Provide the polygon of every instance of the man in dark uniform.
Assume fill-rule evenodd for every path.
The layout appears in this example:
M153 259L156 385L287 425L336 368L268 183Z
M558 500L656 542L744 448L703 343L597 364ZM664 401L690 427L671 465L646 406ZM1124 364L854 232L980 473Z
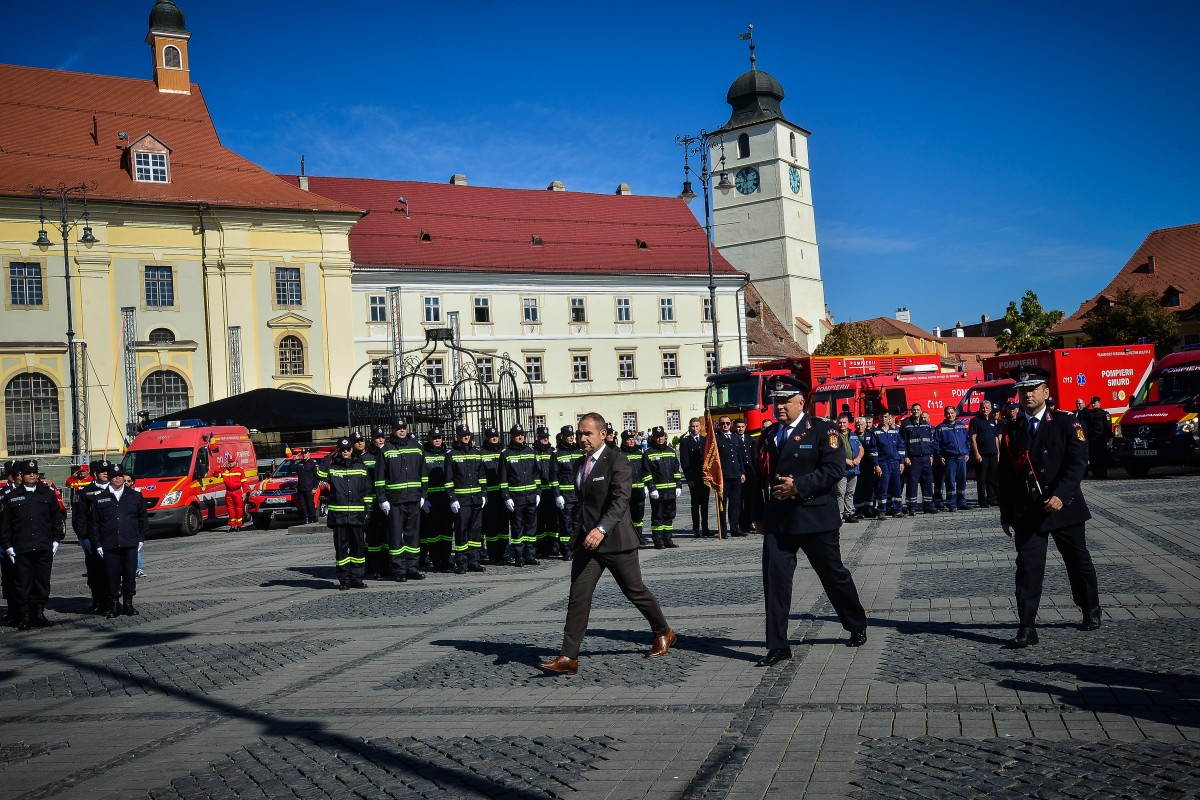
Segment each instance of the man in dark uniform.
M1004 424L1000 442L999 495L1002 529L1013 538L1016 548L1016 602L1019 621L1018 633L1008 644L1015 649L1038 644L1036 618L1042 591L1048 538L1052 536L1065 564L1073 600L1083 613L1081 630L1095 630L1101 623L1096 572L1085 539L1085 523L1091 516L1080 487L1087 463L1087 441L1084 429L1069 413L1052 411L1047 407L1049 371L1032 365L1015 369L1009 375L1015 380L1020 408L1017 418Z
M575 431L571 425L563 425L557 437L557 446L552 464L552 477L551 488L555 497L555 505L558 511L558 552L563 561L570 561L572 556L569 543L572 533L578 525L578 499L574 482L580 460L583 456L582 450L575 445Z
M752 530L753 509L757 490L756 485L757 481L756 470L757 454L755 440L747 431L747 424L744 419L739 419L734 422L734 437L737 441L741 450L744 481L741 487L741 497L740 510L738 516L738 529L742 531L748 531Z
M372 578L380 578L388 576L391 571L386 542L387 516L378 505L374 480L387 438L386 430L378 425L371 430L371 442L365 445L360 457L371 478L372 484L369 494L362 499L367 509L367 521L365 531L365 576Z
M900 432L905 444L906 488L907 512L908 516L915 516L918 488L921 495L923 512L927 514L935 513L933 502L932 464L936 447L934 430L926 418L922 406L918 403L913 403L910 409L910 416L901 423Z
M77 499L72 512L72 528L83 551L87 581L92 597L92 601L87 610L92 613L107 613L111 598L109 594L107 572L103 558L96 551L96 543L90 539L90 516L95 498L109 487L109 474L113 465L108 460L103 459L90 462L89 471L94 480L77 492Z
M454 517L454 537L453 550L454 570L456 574L486 571L481 563L482 543L482 515L488 499L486 493L487 485L481 450L473 444L471 429L463 423L456 428L456 440L447 457L447 492L450 502L449 508Z
M766 615L767 654L757 665L765 668L792 657L787 633L797 552L802 549L819 579L844 628L851 634L845 645L856 648L866 642L867 618L851 575L841 560L839 536L841 520L835 490L845 470L845 460L837 428L833 423L804 413L807 385L792 377L772 378L768 397L773 403L777 422L764 430L760 437L760 472L762 488L755 516L755 530L765 535L762 562Z
M327 525L332 530L335 549L335 570L340 590L367 588L363 579L365 568L365 529L367 509L364 498L374 493L373 480L363 462L354 452L354 444L348 436L337 441L335 451L318 466L318 477L329 484L327 508Z
M501 489L505 506L511 515L510 540L515 566L535 565L539 563L536 557L536 522L541 490L536 452L526 442L526 431L519 423L510 428L510 443L501 456Z
M689 432L681 439L679 453L682 472L689 486L692 527L692 536L705 539L712 536L709 526L708 510L710 491L702 476L705 439L701 434L702 422L699 418L692 418L689 422Z
M483 443L481 447L481 461L485 473L487 503L483 506L482 521L482 534L489 561L496 566L504 564L509 538L509 519L502 492L501 470L500 463L504 448L500 443L500 435L497 428L489 426L483 429Z
M746 535L740 528L741 490L746 479L743 466L744 462L741 444L733 437L731 417L721 416L716 434L718 454L720 459L723 482L722 502L720 502L720 526L727 535L738 537Z
M644 450L636 445L636 435L632 430L627 430L622 433L620 451L625 454L631 466L632 472L632 481L629 505L630 515L634 529L642 546L648 544L644 532L644 521L647 491L646 482L646 465L643 460Z
M1088 441L1088 452L1091 475L1094 479L1106 479L1108 463L1108 440L1112 438L1112 428L1110 416L1102 406L1101 397L1093 396L1090 404L1079 421L1083 425Z
M308 448L302 448L300 461L296 466L297 475L296 488L296 497L299 508L304 518L304 523L309 524L316 523L318 518L314 498L314 492L318 484L318 465L312 458Z
M23 606L16 593L16 570L15 563L9 559L0 557L0 584L2 584L3 596L6 603L6 612L1 623L6 626L16 626L22 615ZM5 480L0 492L0 504L19 483L19 473L16 460L11 460L5 464Z
M423 506L424 513L420 520L422 561L427 570L447 571L452 568L453 522L447 490L448 480L446 459L449 452L444 445L444 432L440 426L434 426L430 431L424 448L425 474L427 481L427 498Z
M984 400L978 413L971 421L968 427L972 456L976 466L977 499L981 508L986 508L997 504L998 478L997 474L999 457L997 444L998 424L993 418L991 401Z
M643 457L644 483L651 502L651 516L653 544L656 549L679 547L673 540L673 527L676 514L676 503L682 478L678 457L673 447L667 443L667 434L663 426L655 426L651 432L649 445Z
M538 505L536 525L536 553L540 559L558 554L558 509L550 501ZM548 500L553 479L552 468L554 449L551 443L549 429L544 426L537 426L535 434L535 441L534 449L537 457L538 475L542 490Z
M28 630L31 626L44 627L51 624L45 616L44 609L49 597L53 558L64 538L64 517L54 490L39 480L37 461L32 460L19 461L20 484L11 490L0 505L0 546L4 556L15 569L15 590L19 608L17 626L19 630Z
M420 545L420 514L427 497L426 492L428 477L425 473L425 461L422 449L408 433L407 421L400 417L394 424L392 437L387 441L376 468L375 487L378 505L388 516L388 552L391 559L393 579L398 582L424 579L425 575L419 571Z
M145 500L137 489L126 485L126 474L120 465L115 465L110 472L110 484L107 490L98 494L93 505L89 521L90 525L89 537L104 560L109 584L108 588L111 601L106 617L113 618L120 615L133 616L138 614L131 601L136 591L137 557L149 532L149 520Z

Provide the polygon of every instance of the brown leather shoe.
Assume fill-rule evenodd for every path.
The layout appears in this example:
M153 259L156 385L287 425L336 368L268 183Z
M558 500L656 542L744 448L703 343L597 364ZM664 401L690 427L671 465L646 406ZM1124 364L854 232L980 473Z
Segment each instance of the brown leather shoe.
M556 674L567 675L575 675L578 670L578 660L569 658L563 655L560 655L551 661L547 662L539 662L538 666L543 669Z
M645 655L646 658L657 658L666 655L669 651L670 647L674 645L677 637L674 631L669 629L668 634L657 636L651 649Z

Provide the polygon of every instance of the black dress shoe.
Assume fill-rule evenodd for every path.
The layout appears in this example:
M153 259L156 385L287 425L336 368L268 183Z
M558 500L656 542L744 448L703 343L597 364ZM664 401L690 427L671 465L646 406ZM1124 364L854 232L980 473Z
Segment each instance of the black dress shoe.
M1015 637L1008 642L1009 649L1022 649L1030 646L1037 645L1039 641L1036 629L1032 627L1020 626Z
M540 565L540 562L535 558L527 558L524 563L528 566L535 566Z
M845 643L847 647L859 647L866 643L867 639L867 633L865 629L858 631L852 631L848 639Z
M140 615L140 612L134 607L131 599L125 598L123 605L123 612L125 616L135 616Z
M427 577L423 573L419 572L410 572L405 574L408 580L423 580Z
M1100 607L1084 613L1083 619L1079 630L1086 631L1092 631L1098 629L1101 625L1102 613Z
M105 615L105 619L113 619L122 616L122 612L120 606L115 601L109 608Z
M765 656L756 663L756 667L764 668L772 666L780 662L792 659L793 655L792 651L789 646L784 648L777 648L769 649Z
M916 514L914 508L911 508L907 509L906 514L909 517L915 517Z
M350 587L353 589L364 589L368 587L363 580L359 579L355 579L350 582Z
M350 588L349 584L345 583L339 583L338 588L340 591L344 591L349 589Z
M466 569L471 572L481 573L486 571L486 567L481 564L469 564Z

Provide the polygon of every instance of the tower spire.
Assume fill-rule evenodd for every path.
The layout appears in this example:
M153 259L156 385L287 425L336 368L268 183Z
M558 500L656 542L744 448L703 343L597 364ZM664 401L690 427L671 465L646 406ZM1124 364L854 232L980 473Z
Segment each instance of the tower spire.
M756 63L755 46L753 36L754 25L751 22L748 26L748 32L746 33L739 34L739 40L749 41L750 63L750 67L752 71L756 69Z

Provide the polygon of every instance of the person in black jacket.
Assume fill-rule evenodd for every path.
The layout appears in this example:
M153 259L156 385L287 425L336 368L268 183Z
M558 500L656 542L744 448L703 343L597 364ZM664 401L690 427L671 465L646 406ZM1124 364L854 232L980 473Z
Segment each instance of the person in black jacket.
M692 418L689 422L689 432L680 439L679 454L682 472L689 488L689 493L693 538L707 538L713 536L709 527L708 511L710 490L703 480L703 459L705 443L705 437L701 435L702 423L701 418Z
M464 423L456 427L456 440L447 457L447 490L450 511L453 515L454 528L453 559L455 573L484 572L486 568L481 564L482 546L482 525L483 511L487 504L487 479L480 448L474 446L471 428Z
M551 486L554 496L554 502L559 514L557 523L559 539L558 546L559 556L565 561L570 561L572 557L569 543L572 533L577 525L579 512L578 499L574 481L579 463L583 457L582 451L575 443L575 430L573 426L563 425L557 437L557 445L552 463L552 475Z
M448 451L443 430L439 425L430 429L423 450L427 491L427 500L420 521L420 544L422 556L421 562L426 570L447 571L452 568L453 522L447 490L448 477L446 460Z
M100 492L107 491L109 483L109 473L114 465L104 459L91 462L89 472L93 480L77 492L78 499L72 511L72 528L83 551L87 581L92 597L92 601L87 610L92 613L104 613L107 609L109 597L107 573L103 558L96 552L96 547L89 537L89 520L95 498Z
M106 617L113 618L122 614L131 616L139 614L131 600L136 593L137 556L149 531L148 513L144 499L139 491L125 485L126 473L119 464L111 468L109 489L96 497L89 520L89 536L97 552L104 560L108 578L109 599Z
M349 437L343 437L337 442L336 449L318 468L318 477L329 484L326 522L333 532L335 551L335 570L340 590L366 588L363 578L365 570L365 530L368 510L364 498L373 495L373 481L364 463L353 451L354 444Z
M409 437L407 421L399 417L393 425L393 436L387 441L376 466L375 485L377 503L388 516L388 547L394 581L424 580L425 574L419 571L420 545L420 514L427 504L428 476L425 471L425 458L423 450L413 437Z
M311 454L307 448L302 448L301 453L301 458L296 467L297 476L296 483L296 498L305 523L309 524L316 523L318 519L313 494L318 484L318 463L312 460Z
M1091 476L1095 479L1103 480L1107 478L1108 455L1108 440L1112 438L1112 423L1108 412L1103 408L1101 398L1093 395L1090 404L1080 416L1079 422L1084 428L1088 442L1088 459Z
M678 457L673 447L668 444L666 430L661 426L655 426L651 432L649 445L642 459L642 468L646 492L651 500L652 539L655 549L674 548L680 546L673 541L673 529L679 485L682 477Z
M797 552L802 549L819 579L844 628L851 634L846 646L857 647L866 642L867 617L851 575L841 560L839 536L841 522L835 490L845 471L845 459L837 428L832 422L804 413L807 385L793 377L772 378L769 393L778 422L763 430L758 446L765 455L760 476L761 490L755 513L755 530L764 534L762 565L766 612L766 655L757 665L764 668L793 657L787 633Z
M734 421L734 437L741 449L742 469L745 481L741 487L741 497L738 529L742 531L749 531L753 529L753 511L757 489L756 469L757 451L756 440L748 433L746 421L742 418Z
M53 557L64 537L64 520L55 491L39 480L37 462L33 460L19 461L20 483L7 494L0 509L0 547L15 569L15 592L20 605L17 622L18 630L28 630L31 626L44 627L52 624L45 618L44 609L49 597Z
M1001 437L999 473L999 499L1001 524L1005 534L1013 537L1016 548L1016 602L1019 621L1018 632L1008 645L1016 649L1038 644L1036 618L1042 592L1048 538L1052 536L1066 566L1073 600L1083 610L1082 630L1095 630L1101 623L1096 571L1085 541L1085 523L1091 516L1080 487L1087 465L1087 441L1084 429L1068 412L1053 412L1047 407L1049 372L1033 365L1015 369L1009 374L1015 380L1020 410L1015 420L1004 423Z
M23 606L18 597L15 586L16 578L16 570L15 563L7 558L0 557L0 581L6 606L6 612L2 620L3 626L15 626L22 617ZM19 473L16 460L11 460L5 464L5 481L0 488L0 505L19 482Z
M514 424L510 430L510 444L501 454L500 463L501 491L505 506L510 514L510 542L515 566L539 565L536 555L536 519L541 497L541 483L536 451L526 443L526 432L520 424Z
M740 528L741 497L742 485L745 481L744 462L742 447L738 440L733 436L731 418L723 415L720 419L716 435L718 454L720 458L723 482L723 490L720 496L719 509L721 529L728 535L738 537L746 535Z

